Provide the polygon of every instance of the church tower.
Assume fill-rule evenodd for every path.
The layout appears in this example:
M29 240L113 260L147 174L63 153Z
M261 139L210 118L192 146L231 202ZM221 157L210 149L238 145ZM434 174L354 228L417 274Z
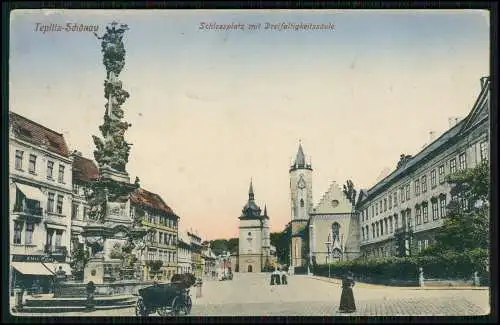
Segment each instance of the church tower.
M290 264L292 270L296 267L302 267L306 265L306 260L307 256L304 256L306 244L304 236L307 234L308 229L306 229L313 206L312 189L312 168L311 164L306 162L306 160L301 143L299 141L299 148L295 160L289 169L290 181L291 205L291 226L292 230L291 239L291 249Z
M269 258L270 245L267 210L267 207L261 216L261 209L255 202L253 184L251 180L248 195L248 200L242 210L242 214L239 218L240 222L239 231L239 241L238 264L239 272L261 272L266 262Z

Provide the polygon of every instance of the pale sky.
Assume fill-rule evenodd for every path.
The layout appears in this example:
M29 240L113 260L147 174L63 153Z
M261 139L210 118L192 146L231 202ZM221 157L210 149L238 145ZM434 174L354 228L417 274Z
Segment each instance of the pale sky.
M289 164L297 152L299 139L313 166L313 201L317 203L332 181L342 184L350 178L358 188L371 188L384 168L393 170L401 153L415 154L428 142L430 130L438 136L447 130L449 116L467 116L480 90L480 77L489 75L489 13L485 11L325 11L268 10L264 11L164 11L70 10L41 12L17 10L11 16L10 61L10 110L64 134L69 147L93 159L93 135L100 135L98 127L102 123L105 103L103 85L105 73L99 41L90 32L35 32L36 24L97 24L101 35L107 23L115 20L129 25L130 29L125 35L126 63L120 78L131 96L123 106L126 121L132 124L125 137L133 144L127 169L132 180L139 176L143 188L160 195L181 218L181 229L195 228L204 239L237 237L239 216L248 198L249 180L253 178L256 202L262 207L267 206L272 231L281 231L290 219ZM292 31L272 31L263 29L266 22L333 23L336 30ZM225 31L199 30L199 22L262 24L262 30Z

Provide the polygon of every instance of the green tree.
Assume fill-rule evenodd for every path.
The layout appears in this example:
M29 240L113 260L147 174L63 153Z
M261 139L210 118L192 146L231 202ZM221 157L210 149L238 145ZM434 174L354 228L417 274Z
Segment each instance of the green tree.
M426 250L421 253L424 255L437 254L447 252L461 252L478 249L483 249L488 250L489 246L489 229L490 225L489 206L489 192L490 188L489 181L489 166L487 162L483 162L474 168L462 170L447 177L447 181L452 187L451 192L452 200L447 207L447 216L442 227L437 230L436 238L436 242Z
M159 260L148 260L146 263L147 267L149 268L149 272L150 276L155 277L162 272L161 269L161 268L163 265L163 261Z
M70 264L71 270L72 268L72 273L74 274L77 279L82 279L83 275L84 269L89 259L89 255L88 251L84 250L83 245L77 244L75 244L75 248L72 252Z
M343 192L352 205L353 206L357 205L356 204L357 195L357 191L352 180L348 180L347 179L346 184L343 185Z
M276 248L277 259L280 264L288 264L290 256L290 239L291 227L290 223L286 225L284 230L280 232L275 232L270 234L270 239L271 245L275 246Z

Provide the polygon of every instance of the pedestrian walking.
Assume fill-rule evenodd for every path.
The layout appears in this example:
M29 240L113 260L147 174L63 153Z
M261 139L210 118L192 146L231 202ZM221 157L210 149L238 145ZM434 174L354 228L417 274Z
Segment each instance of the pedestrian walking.
M286 285L287 283L287 274L285 270L283 268L281 271L281 284Z
M355 285L353 273L349 271L342 279L342 290L339 309L339 312L346 313L351 313L356 311L355 302L352 287Z
M89 281L87 284L86 288L87 296L86 305L86 309L89 311L93 310L95 305L94 302L94 295L96 288L93 281Z

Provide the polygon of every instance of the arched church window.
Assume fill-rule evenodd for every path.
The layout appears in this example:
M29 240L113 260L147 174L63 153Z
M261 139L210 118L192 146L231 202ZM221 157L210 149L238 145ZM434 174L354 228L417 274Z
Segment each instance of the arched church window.
M339 235L340 225L336 222L332 224L332 242L337 242L335 241L339 240Z
M300 207L304 207L304 201L302 198L300 201Z

